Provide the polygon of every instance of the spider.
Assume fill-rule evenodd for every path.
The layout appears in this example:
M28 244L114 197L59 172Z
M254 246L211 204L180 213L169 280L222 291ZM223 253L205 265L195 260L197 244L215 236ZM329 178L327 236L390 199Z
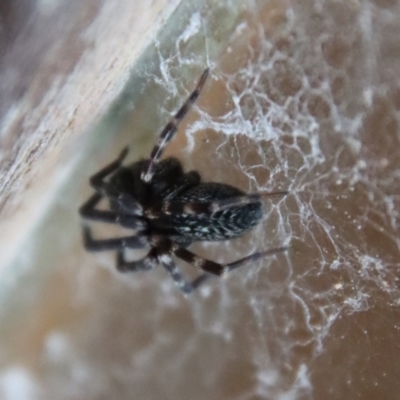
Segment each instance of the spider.
M86 251L116 251L116 268L122 272L147 271L160 264L166 269L181 291L185 294L191 293L211 275L221 276L245 264L276 253L286 251L288 247L281 247L265 251L257 252L241 259L227 264L220 264L197 255L186 248L195 241L220 241L238 237L258 224L263 216L261 198L266 197L287 195L287 191L247 194L235 187L222 183L202 182L198 171L185 172L179 160L173 157L160 160L167 145L174 136L178 126L200 94L209 73L208 67L202 74L196 87L179 110L171 119L160 133L158 140L147 159L143 159L123 167L123 161L128 152L128 148L124 148L118 158L93 175L89 181L95 193L81 206L79 213L85 219L115 224L135 231L129 236L105 239L94 239L88 226L83 226L83 240ZM202 273L191 283L185 279L175 263L172 256L181 259L197 268ZM132 261L126 259L124 249L141 249L148 248L148 253L144 258ZM104 197L109 203L109 210L95 208Z

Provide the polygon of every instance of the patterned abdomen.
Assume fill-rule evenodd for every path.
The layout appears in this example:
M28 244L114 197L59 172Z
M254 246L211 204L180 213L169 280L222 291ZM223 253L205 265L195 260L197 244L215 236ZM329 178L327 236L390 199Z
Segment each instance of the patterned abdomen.
M258 224L263 214L261 202L241 206L233 207L218 211L212 214L208 213L196 214L182 214L170 216L176 231L181 235L192 241L201 240L207 240L211 241L224 240L240 236L246 231ZM244 195L245 193L229 185L216 183L203 183L187 191L173 200L185 203L207 203L215 201L234 197Z

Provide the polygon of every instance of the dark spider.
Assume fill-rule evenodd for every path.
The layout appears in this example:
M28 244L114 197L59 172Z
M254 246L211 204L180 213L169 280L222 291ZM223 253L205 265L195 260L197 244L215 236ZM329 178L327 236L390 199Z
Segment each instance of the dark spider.
M84 245L87 251L96 251L117 250L116 267L121 272L151 270L158 262L164 266L180 289L187 294L197 288L210 274L220 276L247 263L276 253L286 251L288 247L282 247L262 252L258 252L234 262L223 265L203 258L186 249L192 242L205 240L210 241L225 240L241 236L245 232L259 223L263 215L260 199L264 197L285 195L287 192L260 193L248 194L230 185L210 182L202 183L198 171L184 172L180 161L172 157L159 161L168 142L173 138L179 124L198 97L209 73L207 68L203 73L195 89L183 105L162 131L148 159L141 160L127 166L122 166L122 162L129 150L125 148L117 159L92 176L89 181L95 192L79 209L81 216L86 219L115 224L134 230L134 235L100 240L93 239L89 227L85 226L83 230ZM192 282L187 282L176 266L171 256L175 256L205 272ZM127 261L124 256L124 249L138 249L149 247L149 251L144 258L134 261ZM111 210L100 210L95 207L105 197L109 202Z

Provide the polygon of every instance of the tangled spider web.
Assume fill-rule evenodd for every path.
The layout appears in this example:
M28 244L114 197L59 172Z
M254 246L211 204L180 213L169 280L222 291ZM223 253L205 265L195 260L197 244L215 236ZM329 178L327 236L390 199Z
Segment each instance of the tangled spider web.
M198 107L200 117L186 128L191 165L203 165L205 177L234 183L243 180L248 191L290 190L290 195L280 202L268 202L263 226L255 230L243 247L236 242L225 244L225 255L221 255L221 245L204 253L222 259L237 257L244 252L289 243L291 248L287 256L250 268L221 289L212 312L205 304L192 304L196 330L203 333L185 343L185 349L178 354L177 370L195 354L201 358L203 334L218 334L233 352L239 351L239 367L232 366L223 350L218 351L219 363L214 364L215 356L211 356L210 376L203 370L202 379L214 382L230 368L238 379L254 381L238 398L252 398L255 394L263 398L308 398L314 394L318 398L342 398L362 393L383 393L383 381L394 391L400 388L388 371L399 370L392 358L382 357L382 377L369 380L371 352L385 352L383 343L398 342L398 309L400 300L399 165L397 150L399 143L399 80L394 71L399 70L399 61L393 54L400 32L395 23L400 8L394 4L319 1L303 4L286 10L284 27L271 34L254 15L238 25L232 37L231 48L213 71L213 78L219 85L219 91L210 94L226 104L216 111L210 106ZM184 57L178 51L178 57L161 59L162 70L168 71L178 58L181 64ZM377 331L373 321L380 325L382 341L372 344ZM212 160L213 153L217 160L207 172L203 159ZM234 58L239 58L239 68L230 67ZM246 325L239 328L234 318ZM219 176L218 169L228 169ZM239 373L235 368L248 368ZM219 132L216 140L211 132ZM335 371L335 378L331 377L329 371ZM338 344L347 338L344 347Z
M170 52L156 42L159 75L145 70L143 78L168 93L166 102L151 101L166 119L190 92L197 80L182 80L183 67L195 67L200 74L207 63L211 68L211 76L192 114L187 117L167 153L180 157L186 169L199 169L204 180L229 183L247 191L290 190L288 197L264 202L265 220L245 237L233 241L194 247L192 251L219 262L232 261L254 251L289 245L289 252L236 271L223 280L213 280L189 300L184 298L162 269L146 274L92 278L100 262L113 270L114 257L86 257L88 267L71 279L75 290L73 299L91 310L76 329L52 331L46 338L40 364L44 389L37 389L41 399L100 399L104 398L191 399L396 399L400 393L399 374L400 237L399 232L400 191L399 130L400 90L399 27L400 5L390 1L315 0L293 4L289 2L253 2L239 14L222 56L214 50L213 43L221 40L217 30L225 21L221 12L209 20L199 11L190 13ZM22 370L11 370L1 376L2 385L19 377L31 384ZM195 55L200 45L207 48L206 60ZM158 132L161 126L149 127L152 118L145 118L146 130Z

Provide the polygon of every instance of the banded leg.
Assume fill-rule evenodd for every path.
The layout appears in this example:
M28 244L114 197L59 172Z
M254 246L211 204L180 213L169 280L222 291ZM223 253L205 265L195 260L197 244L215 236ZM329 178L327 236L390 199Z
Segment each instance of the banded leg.
M117 238L107 239L101 239L99 240L93 239L90 228L86 226L83 229L84 248L88 251L95 252L100 251L117 250L121 250L125 248L136 249L144 248L148 244L146 236L138 236L136 235Z
M130 194L126 193L119 193L115 195L112 192L111 194L108 190L107 197L111 200L112 200L116 201L122 210L127 214L138 216L144 215L143 214L143 209L139 202L132 196Z
M240 196L230 197L225 199L208 202L188 202L186 203L170 201L162 205L162 210L155 207L148 209L148 213L152 215L157 215L161 213L170 215L171 214L210 214L230 208L237 207L259 202L264 198L268 197L283 196L287 195L289 191L280 191L276 192L247 194Z
M273 249L262 252L257 252L231 263L225 264L221 264L204 258L197 255L186 249L182 248L175 248L172 253L177 257L193 265L197 268L201 269L206 272L217 276L221 276L250 262L279 253L287 251L289 247L281 247L279 248Z
M116 260L116 267L118 271L123 272L131 272L144 271L148 271L154 268L156 264L154 259L147 256L141 259L133 261L127 261L124 256L123 250L118 250Z
M154 174L155 166L159 160L168 142L172 139L176 132L179 124L185 116L193 104L197 99L209 74L209 70L208 68L203 72L195 89L178 111L167 124L161 132L159 138L150 155L148 162L144 164L143 170L141 174L141 179L147 183L151 181Z
M96 193L90 197L88 201L87 201L80 207L79 212L82 217L91 220L108 223L118 224L124 227L134 229L144 229L146 225L144 221L140 220L137 216L128 214L121 214L106 210L99 210L95 208L97 204L101 201L104 196L100 193Z
M200 276L191 282L188 282L183 276L174 262L169 255L162 255L158 257L161 264L162 264L171 276L175 283L182 292L187 295L192 293L196 289L208 278L207 274L200 275Z
M186 249L181 247L173 247L172 254L181 259L201 270L214 275L221 276L224 272L225 265L220 264L215 262L201 257Z
M205 281L209 279L211 275L207 273L204 273L200 275L195 279L193 280L191 284L194 290L195 290L202 285Z
M281 247L265 251L259 252L254 253L248 256L238 260L237 261L226 264L224 273L225 272L229 272L238 268L250 262L253 262L258 260L262 258L268 257L275 254L283 252L285 252L290 248L287 246L283 246L285 247Z

